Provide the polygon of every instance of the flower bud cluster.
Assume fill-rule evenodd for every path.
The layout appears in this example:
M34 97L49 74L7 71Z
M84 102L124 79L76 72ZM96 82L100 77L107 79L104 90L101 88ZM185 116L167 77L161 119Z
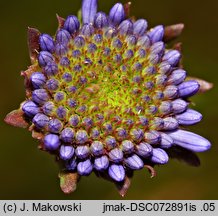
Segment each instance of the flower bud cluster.
M44 150L56 154L57 158L63 161L68 172L76 172L80 175L88 175L93 171L106 173L116 182L123 182L129 170L141 170L145 165L166 164L169 159L167 150L176 145L195 152L205 151L210 148L209 140L180 128L195 124L201 121L202 115L198 112L188 107L189 103L188 98L196 94L200 88L196 80L186 80L187 72L180 67L181 52L174 49L167 49L163 41L164 33L164 28L161 24L148 30L148 23L144 18L134 21L126 17L124 6L119 3L115 4L107 15L103 12L97 12L97 0L83 0L82 11L83 24L81 24L76 16L69 15L53 37L47 34L41 34L38 41L40 48L38 56L38 65L37 70L33 71L29 77L31 91L26 100L22 105L22 109L26 117L33 125L36 130L43 134L42 142Z

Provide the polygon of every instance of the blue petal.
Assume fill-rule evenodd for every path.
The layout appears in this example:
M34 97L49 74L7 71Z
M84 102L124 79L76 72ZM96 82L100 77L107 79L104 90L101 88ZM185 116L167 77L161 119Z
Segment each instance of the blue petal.
M37 103L42 105L43 104L47 101L49 100L49 96L46 90L44 89L37 89L33 91L32 96L33 101Z
M125 176L125 171L122 165L119 165L113 164L109 167L108 172L109 176L114 180L118 182L120 182L124 180Z
M149 59L150 63L154 65L160 62L160 56L157 54L152 54L152 52L149 56Z
M86 131L84 130L78 130L76 134L76 140L78 144L83 144L88 141L88 135Z
M60 141L58 135L53 134L49 134L45 136L44 139L44 145L47 150L52 150L50 151L57 150L60 144Z
M109 22L108 23L108 19L105 13L101 12L99 12L95 15L95 19L94 21L95 27L101 29L107 26L108 26Z
M58 67L56 63L54 62L47 62L46 66L45 66L44 70L47 76L52 76L57 74L58 72Z
M170 136L165 133L160 132L162 133L160 133L161 137L160 146L162 148L168 149L169 148L173 145L173 140Z
M39 38L39 42L41 50L46 51L53 53L54 51L55 46L54 43L53 39L50 35L46 34L41 34Z
M144 19L140 19L136 21L133 26L134 29L133 32L135 35L142 36L146 32L148 25L147 21Z
M166 86L166 87L163 93L164 93L164 97L167 99L173 99L177 97L178 95L178 90L177 86L173 85L170 85Z
M166 62L162 62L161 64L160 62L159 69L159 73L162 74L166 74L170 72L172 67L171 66L170 64Z
M148 142L150 144L157 144L160 140L160 133L156 131L152 130L150 131L145 133L145 138L146 142Z
M22 105L22 109L25 114L30 117L32 117L36 115L36 114L40 112L40 108L33 102L31 101L27 101Z
M198 112L192 109L187 109L186 112L185 112L181 114L176 115L176 118L179 124L182 125L192 125L197 123L201 121L202 120L202 116L201 113Z
M34 72L33 74L32 72L30 79L32 84L35 89L39 89L39 88L43 87L46 81L46 78L44 74L40 72Z
M153 163L160 164L166 164L168 162L169 158L167 154L163 149L159 148L154 148L153 150L153 154L151 158L151 160Z
M188 103L185 101L181 99L177 99L173 101L172 102L172 109L175 114L178 114L184 112L187 108L188 107Z
M85 40L83 36L78 36L74 38L74 45L78 48L80 48L84 46L85 44Z
M133 140L137 142L140 142L144 137L144 133L142 129L132 129L130 132L130 134Z
M211 145L211 144L208 140L201 136L194 133L188 131L182 130L181 131L180 129L173 132L168 132L168 135L172 137L174 141L174 144L178 145L182 147L190 150L196 152L202 152L207 150L210 149Z
M164 53L165 47L164 43L161 41L154 43L150 48L151 54L155 54L162 55Z
M53 91L57 90L59 86L59 84L58 80L51 78L53 79L49 79L46 83L46 86L48 90Z
M162 120L164 120L164 124L163 129L166 130L173 130L177 129L179 125L177 120L175 118L171 117L167 117Z
M64 24L64 29L68 31L69 33L74 34L78 29L79 31L80 24L76 16L72 15L68 16Z
M66 30L65 29L61 29L57 31L56 38L56 42L64 44L68 44L69 40L70 42L71 37L70 33Z
M97 12L97 2L98 4L97 0L83 0L82 5L82 14L83 24L90 23L94 23L94 18Z
M165 61L167 61L170 65L175 66L179 63L181 56L180 52L177 50L170 50L164 55L162 60Z
M186 71L185 71L181 69L176 69L178 70L174 70L169 77L168 81L168 85L169 84L177 85L181 83L185 80L186 76Z
M142 168L143 168L144 164L140 157L138 157L138 156L134 154L134 155L131 156L125 159L124 161L126 165L127 166L132 169L134 170L138 170Z
M98 156L102 154L103 154L104 150L104 146L103 146L102 142L98 141L95 141L91 144L90 149L93 155L94 154L96 156Z
M110 136L108 136L105 140L106 147L109 149L113 149L116 145L116 139L114 137Z
M63 126L62 122L58 119L54 118L55 119L52 119L49 121L48 128L50 132L54 133L58 133L62 130Z
M158 117L154 117L153 120L150 121L150 128L154 129L155 130L159 130L163 128L164 124L164 123L163 119Z
M55 52L57 55L62 56L66 54L68 49L66 44L57 43L55 47Z
M38 59L39 65L42 67L46 66L48 62L50 62L54 61L54 58L50 52L46 51L41 51L39 54Z
M45 114L49 116L54 112L55 108L55 106L53 102L49 101L47 102L43 105L42 110L44 113Z
M120 149L116 148L114 149L113 149L109 152L108 156L109 154L110 159L114 162L120 162L123 158L123 153Z
M148 35L150 38L152 43L159 42L157 41L162 41L164 34L164 29L162 25L158 25L160 26L157 26L152 29L151 30L148 34Z
M149 48L151 44L151 40L150 39L147 35L144 35L138 39L138 41L137 45L140 46L144 47L145 48Z
M39 113L35 115L32 121L37 128L40 129L44 128L48 125L49 119L46 115Z
M123 21L125 17L125 13L123 5L120 3L116 3L112 8L109 13L109 18L112 24L114 25L118 25Z
M87 161L79 162L77 166L77 171L79 174L85 176L83 175L88 175L92 172L93 166L90 160L89 159L85 160Z
M86 146L78 146L75 151L76 156L81 159L87 158L89 154L89 147L85 145Z
M72 142L75 135L75 133L73 129L69 127L67 127L63 130L62 131L60 137L62 141L66 142L67 143L71 143Z
M64 160L68 160L71 159L74 154L74 148L71 146L66 146L62 145L60 148L60 158Z
M68 67L70 64L70 60L66 57L62 57L60 61L60 65L64 67Z
M134 148L134 144L130 141L128 140L124 140L122 143L122 149L124 153L129 153L133 152Z
M165 115L170 113L172 110L172 103L168 101L165 101L161 102L161 103L159 107L159 111L163 114L165 114Z
M133 33L133 23L129 20L126 20L122 21L118 28L121 35L129 35Z
M81 32L84 36L88 36L89 37L93 35L95 30L93 26L94 25L88 24L84 24L81 29Z
M94 164L94 168L99 171L101 171L107 169L109 165L109 161L108 157L104 155L105 156L101 156L101 157L95 159Z
M190 80L182 83L178 86L178 90L180 97L188 97L192 96L197 93L200 87L199 83L197 81L193 80Z
M151 145L147 143L143 142L138 145L136 145L136 153L140 156L145 157L145 158L150 156L152 153L153 149Z

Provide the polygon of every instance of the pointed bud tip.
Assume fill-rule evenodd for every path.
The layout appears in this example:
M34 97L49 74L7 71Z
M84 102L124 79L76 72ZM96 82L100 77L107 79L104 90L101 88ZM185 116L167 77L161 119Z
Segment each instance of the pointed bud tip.
M65 19L60 16L57 14L56 13L56 17L58 21L58 27L61 28L64 26Z

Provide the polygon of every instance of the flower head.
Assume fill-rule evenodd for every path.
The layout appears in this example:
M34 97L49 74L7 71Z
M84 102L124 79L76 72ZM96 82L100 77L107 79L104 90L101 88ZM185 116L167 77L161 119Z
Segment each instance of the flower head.
M103 12L97 12L97 0L83 0L82 7L82 24L75 15L68 16L65 20L59 17L59 27L54 37L47 34L40 34L34 29L29 30L31 58L33 62L33 66L23 74L25 78L27 99L21 106L19 113L29 124L34 136L40 140L42 149L56 155L57 159L64 164L64 170L68 173L87 176L93 171L119 184L125 183L133 171L159 164L165 164L169 161L168 150L178 146L194 152L204 151L210 149L210 142L197 134L181 129L181 127L195 124L202 120L202 115L198 112L189 108L189 97L197 93L200 87L199 83L195 80L186 80L187 73L180 66L181 54L179 50L167 48L165 41L181 34L182 25L165 28L161 25L148 29L148 24L145 19L133 20L126 13L123 5L119 3L115 4L107 15ZM6 122L12 123L10 113L6 118ZM34 54L33 48L39 52Z

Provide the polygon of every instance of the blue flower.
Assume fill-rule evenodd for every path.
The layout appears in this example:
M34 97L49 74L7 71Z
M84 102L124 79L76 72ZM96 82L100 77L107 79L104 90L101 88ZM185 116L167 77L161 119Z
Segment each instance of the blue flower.
M208 140L194 133L186 131L183 127L195 124L201 121L203 115L189 107L189 98L197 93L200 87L198 80L187 80L187 72L180 66L181 52L170 48L165 39L174 38L176 33L170 35L161 24L148 30L147 20L143 19L134 20L128 17L122 4L117 2L111 9L109 15L97 11L97 0L82 0L82 24L74 14L69 16L64 20L59 18L59 28L54 37L47 34L35 34L37 57L31 69L26 72L26 101L21 104L20 114L24 120L28 122L33 133L41 135L37 137L42 143L41 148L56 155L57 161L62 164L67 172L82 176L87 176L93 171L97 174L115 182L117 185L125 187L125 182L132 176L132 172L146 167L150 169L157 164L162 165L167 163L169 159L168 153L175 148L186 149L192 152L200 152L208 150L211 145ZM177 25L173 28L180 28L175 32L180 32L184 25Z

